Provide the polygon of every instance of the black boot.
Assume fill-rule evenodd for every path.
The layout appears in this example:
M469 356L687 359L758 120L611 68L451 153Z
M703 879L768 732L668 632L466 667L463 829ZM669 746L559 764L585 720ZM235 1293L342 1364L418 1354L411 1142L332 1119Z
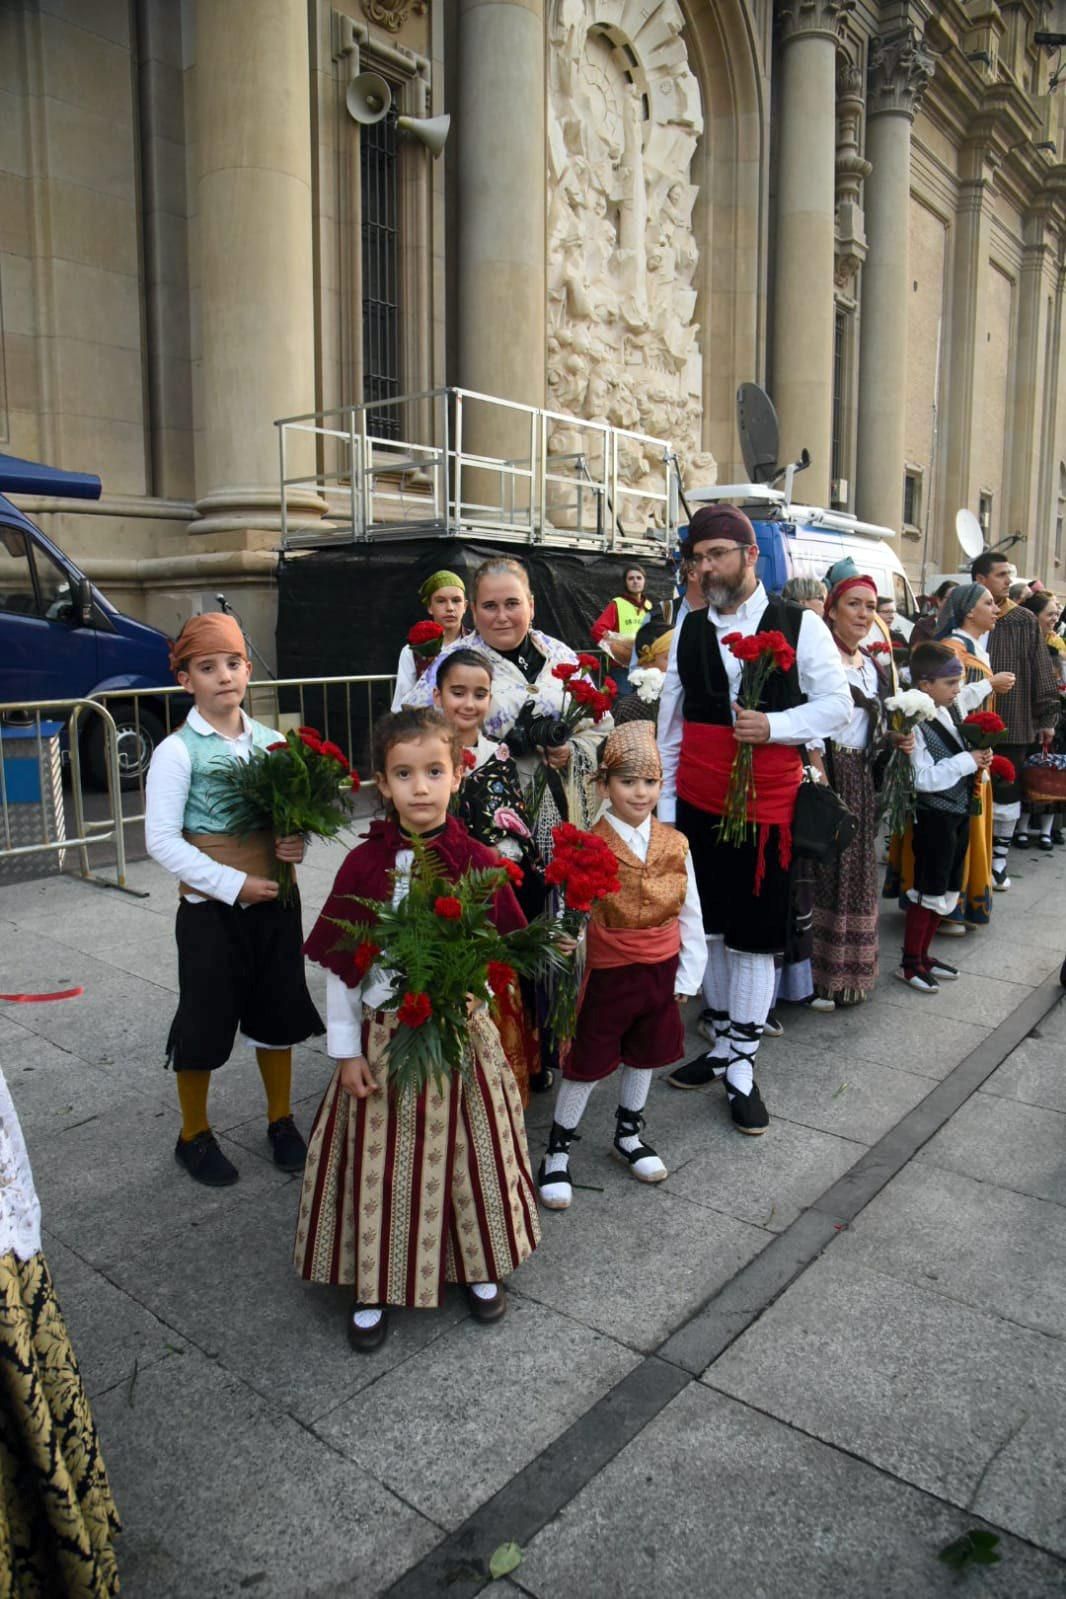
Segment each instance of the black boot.
M572 1142L581 1140L575 1130L565 1128L553 1122L549 1135L546 1157L542 1160L538 1172L537 1183L541 1204L547 1209L564 1210L572 1204L572 1185L569 1172L569 1153ZM553 1156L565 1156L565 1165L556 1168L550 1174L546 1170L547 1158Z

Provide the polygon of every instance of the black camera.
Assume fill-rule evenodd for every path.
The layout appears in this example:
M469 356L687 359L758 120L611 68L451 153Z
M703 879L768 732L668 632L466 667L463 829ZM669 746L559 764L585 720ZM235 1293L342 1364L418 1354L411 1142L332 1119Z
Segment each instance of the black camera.
M526 706L505 738L512 755L525 756L535 753L538 749L558 747L570 742L570 730L566 722L560 717L549 715L533 715L531 707Z

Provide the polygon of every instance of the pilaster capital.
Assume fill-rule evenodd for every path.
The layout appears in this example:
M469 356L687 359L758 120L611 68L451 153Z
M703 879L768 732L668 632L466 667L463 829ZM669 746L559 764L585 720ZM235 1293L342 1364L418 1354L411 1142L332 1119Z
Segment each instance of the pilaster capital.
M935 68L935 57L925 46L923 38L913 26L909 25L875 37L871 42L869 61L869 92L867 115L888 114L906 115L912 122Z
M776 13L782 44L788 44L800 37L821 37L836 43L844 22L855 11L857 0L778 0Z

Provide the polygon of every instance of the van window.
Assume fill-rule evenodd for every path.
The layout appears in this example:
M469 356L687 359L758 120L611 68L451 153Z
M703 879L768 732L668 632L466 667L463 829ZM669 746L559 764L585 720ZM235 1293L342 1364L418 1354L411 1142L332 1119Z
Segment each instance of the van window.
M38 545L34 546L34 560L41 613L49 619L69 621L72 615L73 599L71 592L69 573Z
M0 611L25 615L37 615L36 596L26 534L20 530L0 527Z
M898 614L910 620L914 620L917 615L917 608L911 588L904 575L898 572L893 574L893 593Z

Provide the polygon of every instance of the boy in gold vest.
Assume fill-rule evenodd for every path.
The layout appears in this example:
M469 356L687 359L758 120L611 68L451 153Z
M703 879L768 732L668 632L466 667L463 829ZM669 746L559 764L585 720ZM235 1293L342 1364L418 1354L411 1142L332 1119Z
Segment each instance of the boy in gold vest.
M551 1209L567 1209L573 1200L568 1151L595 1084L621 1069L613 1151L639 1181L655 1184L668 1176L666 1165L640 1135L653 1072L676 1062L684 1052L684 1028L678 1004L700 991L706 959L706 935L688 845L683 835L653 817L661 788L662 766L652 729L647 722L631 722L615 729L604 744L599 777L608 805L593 831L609 845L617 859L620 890L595 904L588 930L587 979L575 1036L558 1095L547 1151L537 1176L541 1203Z
M307 1149L291 1115L291 1046L325 1030L305 985L300 903L280 904L275 861L298 862L305 851L302 837L275 838L269 831L240 837L225 832L218 811L218 770L280 740L280 734L248 717L241 707L252 671L245 640L237 621L226 613L205 613L187 622L171 650L171 670L196 702L183 725L156 747L148 774L145 831L148 853L177 878L180 896L176 927L179 964L179 1003L167 1043L168 1064L175 1070L182 1123L175 1157L196 1182L217 1187L234 1184L240 1175L215 1138L206 1113L210 1075L229 1058L238 1029L255 1048L267 1101L267 1134L276 1166L291 1173L302 1169Z

